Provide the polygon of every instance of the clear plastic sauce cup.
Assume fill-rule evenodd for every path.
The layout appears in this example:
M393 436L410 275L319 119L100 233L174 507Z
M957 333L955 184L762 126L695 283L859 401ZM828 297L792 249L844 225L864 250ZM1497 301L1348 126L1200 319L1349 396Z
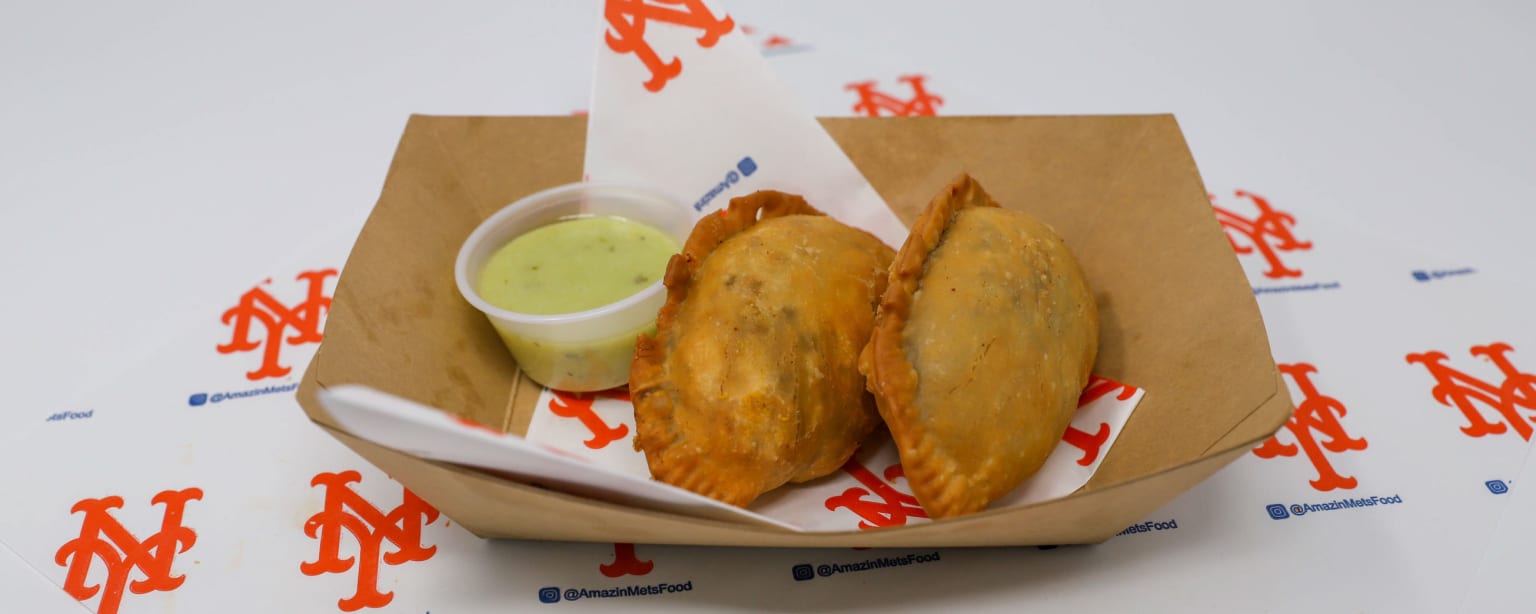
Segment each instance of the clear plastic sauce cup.
M660 270L656 282L624 298L593 309L565 314L541 315L518 313L492 305L480 295L476 283L488 260L501 248L521 234L554 223L587 216L614 216L654 227L683 246L695 222L693 211L683 204L642 188L598 183L577 183L549 189L514 202L482 222L463 243L455 263L456 286L467 301L486 315L525 374L543 386L568 391L597 391L626 384L637 335L654 333L656 316L666 298Z

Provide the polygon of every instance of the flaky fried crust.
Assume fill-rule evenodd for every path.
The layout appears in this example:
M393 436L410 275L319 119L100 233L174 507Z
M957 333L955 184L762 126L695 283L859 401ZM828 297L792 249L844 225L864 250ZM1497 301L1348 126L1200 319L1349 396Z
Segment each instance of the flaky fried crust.
M917 373L902 348L901 335L908 318L928 254L938 246L956 213L966 207L999 207L969 175L962 175L931 201L910 229L908 237L892 262L887 285L878 309L875 328L870 341L861 355L860 370L867 376L869 389L880 403L882 415L889 413L898 418L906 418L912 415L911 404L916 395ZM903 466L910 480L912 468Z
M743 507L766 491L790 481L805 481L837 470L878 423L878 415L857 367L857 356L867 339L893 251L869 234L828 218L797 196L776 192L760 192L733 200L723 215L700 219L681 252L670 260L664 280L669 295L657 318L657 334L639 338L629 374L636 415L636 449L645 453L653 478Z
M1028 238L1022 251L1038 257L1018 262L1021 271L977 272L972 282L1027 279L1019 285L1039 292L1019 294L1023 302L1046 300L1048 305L1018 305L1018 312L1039 308L1042 318L1070 321L1060 356L1051 357L1061 369L1041 369L1060 381L1038 381L1046 375L1018 371L1016 379L986 382L980 386L1027 388L1010 400L1024 399L1036 407L983 406L962 391L936 404L930 392L927 405L919 406L921 376L912 356L908 332L931 260L964 210L1000 208L970 175L961 175L932 200L917 220L892 265L871 338L860 357L860 368L898 447L908 483L927 512L936 519L980 511L1034 473L1063 433L1097 351L1097 312L1077 265L1049 228L1033 220L1006 219L1023 214L1008 212L1002 221L1023 223L1011 233ZM963 344L979 337L958 332L991 326L999 328L978 336L986 338L1008 337L1013 323L961 312L968 303L965 284L952 279L927 291L947 295L928 299L956 306L943 315L954 322L940 339ZM972 370L989 355L1031 356L1019 362L1040 365L1033 347L993 348L990 341L976 349L945 347L943 352L929 351L922 362L935 371L950 371L943 375L929 373L930 386L955 382L954 371ZM956 441L957 424L987 425L974 429L975 441ZM977 255L977 261L996 263L997 254ZM1029 270L1029 266L1043 263L1057 271ZM1028 432L996 434L1012 426ZM995 401L1000 395L969 395ZM1059 348L1040 348L1040 356ZM947 362L934 364L941 355Z
M711 215L699 220L690 234L681 252L672 256L668 263L663 282L668 292L666 301L657 316L658 333L654 336L641 335L637 343L635 356L631 369L631 382L635 380L636 369L647 375L660 368L660 355L657 346L665 331L670 330L681 306L688 296L691 280L705 258L726 240L746 230L760 220L791 215L825 215L799 196L775 191L759 191L746 196L732 199L722 215Z

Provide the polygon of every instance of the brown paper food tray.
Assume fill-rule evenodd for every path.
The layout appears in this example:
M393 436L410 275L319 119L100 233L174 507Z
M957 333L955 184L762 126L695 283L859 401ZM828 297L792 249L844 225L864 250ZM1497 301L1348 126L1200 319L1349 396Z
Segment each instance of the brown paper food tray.
M407 125L381 195L343 268L321 346L299 387L298 399L311 420L480 537L585 541L762 546L869 547L976 546L1096 543L1107 539L1231 462L1277 429L1294 410L1278 374L1255 299L1219 225L1175 119L1159 116L824 119L822 124L906 224L928 200L961 170L971 173L1002 205L1027 211L1055 227L1077 255L1100 304L1102 331L1097 373L1149 390L1092 481L1068 498L949 520L873 531L802 533L635 509L561 493L415 457L353 437L340 428L315 400L317 389L342 384L362 384L517 434L525 433L539 389L520 373L486 319L456 293L452 266L461 242L482 219L523 195L581 179L585 121L566 117L485 118L415 116Z

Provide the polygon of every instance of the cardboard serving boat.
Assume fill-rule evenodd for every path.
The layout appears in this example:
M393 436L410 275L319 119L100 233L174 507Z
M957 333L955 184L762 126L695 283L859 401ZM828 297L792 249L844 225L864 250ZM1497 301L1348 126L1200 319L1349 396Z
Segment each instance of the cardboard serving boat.
M1172 115L1142 116L827 118L821 123L900 218L909 225L927 201L961 171L971 173L1003 206L1024 210L1052 225L1073 249L1098 300L1103 331L1095 373L1148 390L1095 476L1068 498L934 522L865 531L813 533L630 507L421 457L375 444L347 432L321 405L316 393L334 385L365 386L517 435L525 434L540 388L520 372L487 320L456 292L453 264L461 242L484 218L522 196L581 179L586 125L581 117L411 117L376 205L359 235L336 288L322 343L297 392L301 405L314 422L471 532L486 538L790 547L890 547L1036 545L1102 542L1157 509L1274 434L1294 409L1275 365L1254 295L1215 216L1194 162Z

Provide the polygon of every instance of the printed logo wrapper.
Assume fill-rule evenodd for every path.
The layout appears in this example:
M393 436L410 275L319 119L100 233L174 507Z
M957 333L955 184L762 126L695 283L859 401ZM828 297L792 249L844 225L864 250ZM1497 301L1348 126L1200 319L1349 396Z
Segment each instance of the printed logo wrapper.
M829 476L801 484L788 484L766 494L748 508L752 517L804 531L842 531L900 526L927 520L927 516L905 482L896 445L883 429L876 432L843 468ZM633 446L633 407L627 399L616 393L576 394L543 390L527 432L527 441L590 461L592 467L630 477L628 484L643 483L651 478L644 456ZM1101 377L1092 377L1064 437L1036 475L992 505L991 509L1024 505L1067 496L1087 483L1109 452L1124 425L1146 391Z
M892 246L900 246L907 234L903 225L849 159L796 97L770 70L765 60L730 16L700 0L688 0L669 7L649 6L638 1L605 3L605 30L599 42L587 131L585 170L587 180L633 184L651 188L691 206L699 217L722 210L731 198L766 189L801 195L816 208L852 226L866 230Z
M540 444L441 412L435 409L365 387L341 386L321 392L320 401L348 431L365 439L424 458L474 467L517 481L535 483L580 496L651 509L724 520L741 520L788 528L786 524L674 487L614 470L584 458L562 452L558 447Z

